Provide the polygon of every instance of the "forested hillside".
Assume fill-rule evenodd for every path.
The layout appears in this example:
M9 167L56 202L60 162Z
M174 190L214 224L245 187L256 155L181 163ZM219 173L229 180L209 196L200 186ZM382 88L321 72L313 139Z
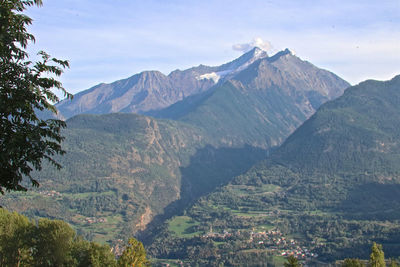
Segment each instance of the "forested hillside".
M64 167L60 171L48 165L39 173L35 173L41 185L38 189L31 188L30 192L9 194L1 199L1 205L33 217L57 218L71 223L81 234L90 239L113 242L119 238L123 238L145 228L154 217L165 212L168 215L181 209L191 201L211 191L216 187L227 182L233 177L242 173L248 169L256 162L266 157L266 151L248 146L240 148L217 148L211 145L212 141L201 129L179 122L160 120L133 114L111 114L107 115L80 115L67 121L68 128L62 133L66 136L63 146L67 152L65 156L57 158Z
M288 138L280 148L267 159L257 164L245 174L237 177L227 185L200 200L185 212L185 216L175 217L165 224L162 233L156 237L149 249L152 255L163 258L181 258L193 263L216 264L223 262L231 264L241 262L251 256L254 261L261 260L268 255L272 257L269 261L274 262L278 256L294 253L311 264L321 261L327 262L348 257L367 258L368 247L372 241L382 243L386 254L391 257L400 257L399 231L400 213L400 146L398 142L400 125L400 75L388 82L367 81L346 90L343 96L322 106L316 113Z

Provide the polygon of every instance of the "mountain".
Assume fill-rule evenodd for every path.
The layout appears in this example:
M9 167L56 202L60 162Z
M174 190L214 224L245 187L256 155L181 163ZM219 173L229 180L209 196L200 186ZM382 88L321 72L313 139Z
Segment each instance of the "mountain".
M232 178L244 173L257 162L265 158L273 147L279 145L324 102L340 95L348 84L337 76L300 59L287 50L270 57L262 50L255 48L232 62L216 67L199 66L183 71L175 71L166 76L158 72L144 72L127 79L107 85L100 85L76 95L72 102L62 102L56 106L64 117L74 116L67 120L66 139L63 145L68 154L57 159L64 168L59 172L47 166L37 176L42 187L25 195L15 194L2 199L0 204L11 210L16 210L32 217L48 217L66 220L87 237L99 241L110 241L140 233L144 236L166 218L179 213L199 198L230 182ZM153 113L156 118L134 114L139 111L148 114ZM174 101L179 101L166 109L160 108ZM77 113L107 113L118 112L109 114L81 114L72 116ZM138 91L145 92L139 98Z
M204 93L191 96L165 109L146 113L152 116L177 120L201 127L209 133L223 145L236 146L247 144L266 148L278 145L304 121L311 116L322 103L340 96L349 84L332 73L318 68L294 55L287 49L278 53L271 57L264 55L256 56L260 49L254 49L232 63L242 66L233 72L225 73L225 81L218 84ZM213 72L202 75L212 77L217 73ZM252 57L247 54L251 53Z
M167 76L157 71L144 71L129 78L117 81L110 84L100 84L75 95L73 100L64 100L57 104L58 117L66 119L78 114L103 114L119 112L144 114L162 117L169 117L162 110L180 101L191 102L191 96L199 97L216 87L222 86L226 81L233 80L241 82L235 86L240 89L241 85L252 88L263 89L276 85L278 91L282 88L295 94L290 97L297 97L299 101L306 101L302 97L307 99L313 107L309 110L304 110L307 114L311 113L323 102L340 95L349 84L329 72L318 69L310 64L301 60L293 55L289 50L282 51L271 57L264 51L256 47L240 57L228 63L213 67L202 65L185 70L177 70L172 72ZM276 72L278 76L272 79ZM304 92L303 96L297 92Z
M42 185L37 189L34 188L27 193L14 193L0 198L0 205L10 210L17 211L29 216L61 219L73 225L78 232L87 238L103 242L124 239L145 228L154 218L182 210L188 203L226 183L233 177L243 173L258 161L266 157L266 151L252 147L235 148L216 148L210 145L210 138L202 129L180 122L161 120L130 113L116 113L101 115L79 115L67 120L67 127L62 133L66 138L62 146L67 152L64 156L55 158L63 167L60 171L45 163L42 171L34 175Z
M221 264L259 266L260 261L274 263L278 256L294 253L311 265L319 266L346 257L368 258L370 244L374 241L383 244L386 257L399 257L400 245L400 145L398 141L400 136L400 75L389 81L381 82L370 80L348 88L342 96L321 106L319 110L301 126L267 159L258 163L246 173L235 178L229 183L197 202L181 216L174 217L161 227L157 236L148 247L151 254L160 258L181 259L192 264L207 264L211 266ZM275 258L267 257L273 254Z
M182 71L178 70L173 71L167 76L158 71L145 71L128 78L108 84L103 83L81 92L75 95L73 101L67 100L62 101L56 105L59 112L58 117L67 119L75 115L84 113L93 114L103 114L119 112L136 113L143 113L147 111L160 109L171 105L189 96L206 91L218 82L221 78L245 68L257 59L268 55L265 52L257 48L243 55L239 58L222 66L212 67L202 65Z

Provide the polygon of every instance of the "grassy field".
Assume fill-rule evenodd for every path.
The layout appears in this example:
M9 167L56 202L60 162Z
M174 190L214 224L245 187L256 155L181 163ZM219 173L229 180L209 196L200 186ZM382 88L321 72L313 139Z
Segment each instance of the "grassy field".
M286 259L286 257L282 256L273 256L274 262L276 266L284 266L284 263L287 262Z
M264 184L260 186L239 185L231 185L227 186L228 189L239 196L242 196L250 194L254 195L255 194L261 195L268 194L274 192L280 191L281 189L279 186L271 184Z
M90 223L84 220L84 217L76 218L79 222L72 226L76 229L80 229L92 234L91 238L97 242L101 243L105 243L110 240L113 240L115 235L117 235L118 231L118 225L124 221L121 215L104 214L106 216L100 217L106 220L103 222L96 222Z
M190 229L194 226L199 225L199 223L193 221L190 217L186 216L175 216L168 224L168 229L176 234L177 236L182 237L193 237L197 235L202 234L202 232L195 232Z

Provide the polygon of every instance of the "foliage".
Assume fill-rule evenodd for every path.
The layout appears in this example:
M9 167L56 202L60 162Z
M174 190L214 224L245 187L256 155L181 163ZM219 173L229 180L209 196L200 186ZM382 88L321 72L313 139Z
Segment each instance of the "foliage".
M370 257L369 264L372 267L386 267L386 265L384 257L384 253L382 247L382 245L378 244L377 245L374 241L373 243L373 247L372 245Z
M42 5L42 0L0 0L0 7L0 128L0 192L4 194L4 190L27 190L22 184L23 177L27 175L33 186L38 186L37 180L31 176L32 170L41 170L43 158L47 160L56 167L61 167L53 158L54 155L64 153L60 145L63 138L60 134L61 129L65 127L65 123L59 120L42 120L35 114L36 110L48 110L56 112L52 102L57 102L59 97L51 90L55 88L61 90L67 98L71 98L70 94L66 92L61 83L51 76L60 76L65 68L69 66L68 62L52 58L46 53L42 51L38 54L42 59L37 62L29 61L26 49L28 43L35 41L34 36L27 32L27 27L32 23L32 19L22 13L28 7L34 5L38 6Z
M35 229L34 238L35 249L33 253L33 257L37 263L41 266L63 266L68 265L71 261L71 257L70 253L72 245L76 237L75 231L71 228L65 222L61 221L53 221L46 219L41 219Z
M130 267L128 266L137 267L141 267L150 266L150 264L146 257L146 253L142 243L133 238L130 238L126 247L122 255L119 257L118 262L118 266L123 267Z
M3 209L0 209L0 266L10 266L27 265L32 263L33 258L31 253L30 248L34 245L32 241L31 236L33 233L32 223L25 216L15 213L11 214Z
M346 258L348 259L345 259L341 266L344 267L361 267L366 266L358 259L350 258Z
M0 209L0 265L3 266L93 266L116 266L116 260L108 245L102 245L84 240L76 235L75 231L65 222L56 220L42 219L37 222L31 221L26 217L17 213L11 213L4 209Z
M399 266L398 262L394 259L391 259L390 262L389 267L398 267Z
M89 242L85 240L84 241L81 237L77 237L75 241L73 242L71 250L71 255L74 260L73 264L76 266L80 266L84 267L87 266L99 267L106 266L115 267L116 263L115 256L110 252L110 248L108 245L104 245L93 242Z
M287 256L287 262L284 263L284 266L287 267L298 267L302 266L299 262L297 258L292 255L291 254L288 258Z

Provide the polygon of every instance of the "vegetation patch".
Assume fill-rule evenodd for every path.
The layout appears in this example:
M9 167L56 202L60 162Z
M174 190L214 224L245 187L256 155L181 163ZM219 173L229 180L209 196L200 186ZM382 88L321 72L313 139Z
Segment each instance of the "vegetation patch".
M203 232L198 232L194 230L195 226L199 225L199 223L194 221L193 219L187 216L175 216L168 224L168 229L178 236L181 237L192 237L200 234Z

